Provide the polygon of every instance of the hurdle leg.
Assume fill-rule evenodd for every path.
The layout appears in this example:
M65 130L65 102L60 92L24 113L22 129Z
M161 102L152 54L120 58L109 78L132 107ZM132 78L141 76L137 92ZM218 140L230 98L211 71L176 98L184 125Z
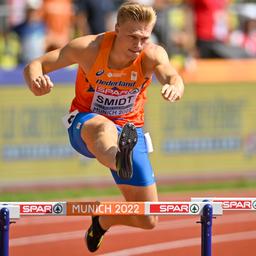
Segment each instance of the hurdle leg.
M7 208L2 208L0 211L0 256L8 256L9 254L9 228L10 224L9 211Z
M211 204L207 204L203 207L203 211L201 217L201 256L211 256L212 254L212 223L213 213L213 209Z

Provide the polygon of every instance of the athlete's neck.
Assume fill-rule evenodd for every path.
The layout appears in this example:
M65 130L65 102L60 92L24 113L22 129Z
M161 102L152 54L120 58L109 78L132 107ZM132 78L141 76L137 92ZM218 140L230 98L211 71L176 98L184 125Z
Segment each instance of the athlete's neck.
M111 69L118 69L116 70L120 69L120 70L125 68L129 66L133 63L134 60L130 60L126 58L124 58L122 59L120 55L117 55L110 53L108 63L108 67Z
M108 62L108 67L112 69L121 69L125 68L129 66L133 63L134 59L133 59L128 56L121 50L120 50L114 40L112 48L110 51Z

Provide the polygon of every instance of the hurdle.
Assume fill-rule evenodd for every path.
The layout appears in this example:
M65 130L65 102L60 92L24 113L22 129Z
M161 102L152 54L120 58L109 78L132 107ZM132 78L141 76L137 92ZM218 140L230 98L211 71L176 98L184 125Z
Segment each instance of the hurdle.
M169 215L183 216L181 215L191 216L196 215L200 216L200 221L196 222L201 224L201 238L202 243L201 248L201 256L211 256L212 224L213 216L218 216L223 214L222 203L218 202L205 202L207 201L191 202L180 201L174 202L101 202L95 201L97 202L0 202L0 227L1 231L0 236L0 256L9 256L9 231L10 223L19 219L23 216L70 216L117 215L154 215L158 216Z
M191 202L201 202L206 200L210 202L218 202L222 204L222 207L224 211L236 211L234 210L241 211L256 211L256 197L208 197L204 198L200 197L194 197L196 198L191 198Z
M20 212L19 214L20 209L18 205L14 205L2 204L0 202L0 256L8 256L9 254L9 229L11 220L18 219L20 218Z
M256 211L256 198L252 197L248 197L244 198L240 197L208 197L204 198L200 197L194 197L196 198L191 198L191 202L205 202L203 201L212 202L216 202L221 203L223 211ZM211 246L207 245L208 241L206 243L202 242L202 250L205 251L206 255L207 255L208 251ZM205 226L202 225L202 229L208 227L206 228L211 229L211 223L209 223L209 227ZM209 232L210 235L211 230L207 230L209 231L203 231L201 232L205 235ZM211 219L210 217L208 221L212 222L212 218ZM206 238L202 236L202 239L208 239Z

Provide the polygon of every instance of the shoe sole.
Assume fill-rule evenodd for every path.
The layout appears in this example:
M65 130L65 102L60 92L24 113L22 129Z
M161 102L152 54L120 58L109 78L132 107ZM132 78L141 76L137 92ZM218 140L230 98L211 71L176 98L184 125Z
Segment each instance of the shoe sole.
M120 134L118 143L120 159L121 166L118 172L119 177L123 179L131 179L131 178L133 174L132 161L131 157L132 151L137 142L138 138L136 128L133 123L126 123L123 128Z

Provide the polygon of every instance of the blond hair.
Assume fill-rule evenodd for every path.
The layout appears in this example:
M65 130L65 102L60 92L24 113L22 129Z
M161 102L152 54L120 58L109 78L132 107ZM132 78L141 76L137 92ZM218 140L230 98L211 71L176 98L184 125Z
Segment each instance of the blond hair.
M156 13L152 6L143 5L132 1L128 1L121 5L118 11L117 18L117 24L121 24L129 20L129 21L144 22L150 24L155 24L156 20Z

